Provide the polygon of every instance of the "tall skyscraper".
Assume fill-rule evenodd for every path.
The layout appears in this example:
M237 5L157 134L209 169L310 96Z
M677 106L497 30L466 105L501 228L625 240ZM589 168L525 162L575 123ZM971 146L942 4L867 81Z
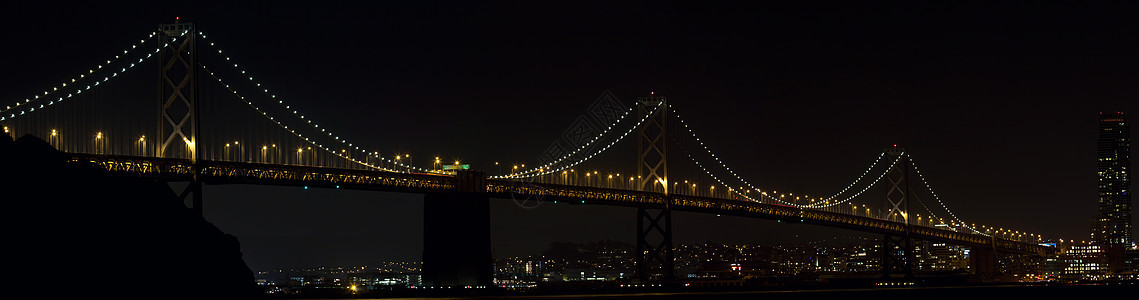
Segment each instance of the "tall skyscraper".
M1100 112L1099 133L1097 141L1098 175L1098 213L1093 221L1092 240L1098 243L1129 245L1133 242L1132 231L1132 215L1130 181L1128 172L1130 168L1130 132L1123 112L1107 113Z

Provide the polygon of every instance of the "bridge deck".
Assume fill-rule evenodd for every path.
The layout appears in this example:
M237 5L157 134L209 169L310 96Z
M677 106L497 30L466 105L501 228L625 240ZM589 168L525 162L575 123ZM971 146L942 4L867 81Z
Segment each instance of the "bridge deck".
M1022 253L1051 253L1054 248L1012 240L896 222L847 214L813 210L806 210L788 206L706 197L682 195L666 195L662 193L553 184L537 184L507 180L487 180L487 193L492 197L505 198L522 196L544 201L574 201L583 203L632 207L661 208L668 206L674 210L748 217L796 222L891 235L908 235L913 238L972 247L994 247L998 250ZM175 181L189 181L195 176L195 167L199 168L198 180L208 184L250 184L292 186L319 186L349 189L419 193L451 192L456 190L455 177L442 175L370 171L304 166L215 161L199 161L197 165L186 159L80 154L72 154L71 163L97 167L119 176L133 176Z

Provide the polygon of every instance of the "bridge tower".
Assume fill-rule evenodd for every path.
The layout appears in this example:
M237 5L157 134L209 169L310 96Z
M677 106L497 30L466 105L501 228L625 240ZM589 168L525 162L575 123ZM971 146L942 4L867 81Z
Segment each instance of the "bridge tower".
M647 118L638 131L638 175L637 188L642 191L650 191L661 192L668 196L668 169L667 142L668 132L667 128L668 110L667 99L663 96L638 97L637 104L640 118ZM638 208L637 225L636 263L638 277L643 281L662 279L668 281L674 280L674 254L672 243L671 207L667 202L663 206L653 208L642 206Z
M201 216L202 209L201 183L198 179L198 160L201 153L197 137L199 131L197 77L199 67L197 59L196 42L197 33L193 23L176 23L170 24L161 24L157 32L159 45L164 45L158 53L159 66L158 71L158 116L157 125L158 143L155 150L155 158L188 158L195 164L193 176L190 183L179 196L184 202L187 197L192 195L193 209Z
M882 219L900 222L905 224L906 230L900 235L887 234L883 236L881 267L884 278L889 278L893 275L902 275L906 278L913 278L914 249L913 242L909 234L908 211L908 201L910 193L908 176L910 167L909 160L904 158L905 148L896 146L885 150L887 154L887 160L893 160L898 161L888 170L887 177L890 183L885 199L887 211L883 214Z

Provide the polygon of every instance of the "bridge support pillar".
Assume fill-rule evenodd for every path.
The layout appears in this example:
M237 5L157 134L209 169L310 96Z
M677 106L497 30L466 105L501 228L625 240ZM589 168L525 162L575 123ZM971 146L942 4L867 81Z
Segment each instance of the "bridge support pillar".
M900 275L905 278L913 278L914 247L912 240L909 236L883 235L881 267L883 273L882 276L885 279L894 277Z
M456 176L456 192L436 193L424 195L424 220L423 283L428 286L486 286L493 285L493 263L491 249L489 199L486 193L486 177L484 173L472 171L461 171Z
M636 265L638 278L643 281L665 280L671 282L674 278L674 254L672 246L672 233L671 210L667 207L659 210L651 211L645 208L638 208L638 225L636 251Z
M997 254L993 247L979 246L970 248L970 262L974 275L980 279L985 280L993 278L997 272Z

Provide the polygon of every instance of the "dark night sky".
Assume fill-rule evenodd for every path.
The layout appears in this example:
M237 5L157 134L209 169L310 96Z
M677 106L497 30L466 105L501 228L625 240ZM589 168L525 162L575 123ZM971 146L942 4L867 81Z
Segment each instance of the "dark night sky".
M605 89L628 102L650 91L665 95L722 158L758 185L821 194L842 188L884 147L896 143L907 147L948 205L966 221L1015 228L1049 237L1087 239L1089 220L1095 210L1095 137L1098 111L1139 112L1139 5L1063 2L1044 4L848 4L748 5L685 2L439 3L325 4L311 1L285 5L272 1L218 5L190 2L180 7L97 3L64 8L32 3L5 3L0 16L5 60L0 101L14 102L97 63L177 16L194 23L278 95L306 109L306 114L356 141L387 152L461 159L478 167L498 161L532 162ZM206 218L241 239L250 266L256 270L287 266L363 264L380 260L418 260L421 249L421 195L248 186L224 186L207 188ZM493 203L496 256L518 255L541 250L552 241L633 240L634 214L630 209L587 206L546 205L524 210L506 200ZM801 236L824 237L849 232L818 227L796 227L764 221L677 214L677 240L768 242Z

